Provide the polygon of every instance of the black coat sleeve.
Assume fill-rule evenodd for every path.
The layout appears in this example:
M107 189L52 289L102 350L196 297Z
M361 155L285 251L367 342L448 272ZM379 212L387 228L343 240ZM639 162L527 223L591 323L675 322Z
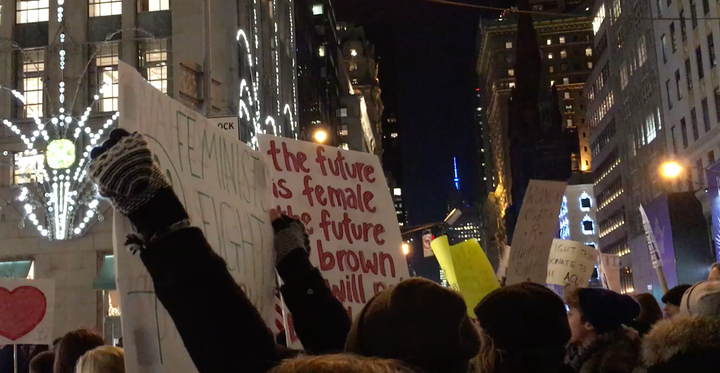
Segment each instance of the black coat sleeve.
M277 270L284 283L281 289L284 301L292 315L293 324L296 332L306 351L312 354L323 354L344 351L345 342L351 326L351 321L341 302L335 298L319 271L311 265L306 251L300 247L291 252L277 264Z
M157 297L169 313L199 373L261 373L278 364L280 358L272 334L257 311L229 273L225 261L212 250L199 228L185 228L170 233L151 242L141 253L141 258L153 280Z

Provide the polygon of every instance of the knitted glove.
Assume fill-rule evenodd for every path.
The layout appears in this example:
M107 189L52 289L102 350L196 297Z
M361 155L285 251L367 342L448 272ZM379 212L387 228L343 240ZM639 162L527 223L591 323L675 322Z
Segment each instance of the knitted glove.
M308 235L303 224L298 220L283 215L278 219L274 220L272 223L275 233L274 239L275 257L275 263L277 264L291 252L297 249L303 249L309 256L310 250L310 243Z
M109 199L117 211L127 216L146 243L155 237L189 225L188 215L183 206L173 191L169 183L152 159L152 155L142 135L135 133L131 134L122 129L116 129L111 132L107 141L92 150L90 163L88 169L90 179L98 186L99 193L104 197Z
M123 130L113 130L110 135L110 139L100 147L93 149L88 169L89 178L98 186L99 194L104 197L110 199L116 210L125 215L129 215L150 201L160 189L170 187L169 183L157 166L153 162L152 155L143 136L138 133L129 134Z

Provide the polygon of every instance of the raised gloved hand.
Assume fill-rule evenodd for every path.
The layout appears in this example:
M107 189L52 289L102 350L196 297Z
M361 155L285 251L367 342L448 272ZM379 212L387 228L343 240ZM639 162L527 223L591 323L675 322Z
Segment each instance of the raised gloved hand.
M309 257L310 251L310 244L309 237L304 225L298 220L289 217L285 215L280 215L276 210L272 209L270 215L275 234L274 238L275 262L277 264L290 253L297 249L302 249Z
M144 239L148 241L163 230L167 230L188 219L188 215L172 189L168 181L154 162L151 153L143 136L138 133L129 133L122 129L115 129L110 134L108 140L91 151L91 160L88 167L88 174L91 181L96 184L100 195L108 199L117 211L127 216Z

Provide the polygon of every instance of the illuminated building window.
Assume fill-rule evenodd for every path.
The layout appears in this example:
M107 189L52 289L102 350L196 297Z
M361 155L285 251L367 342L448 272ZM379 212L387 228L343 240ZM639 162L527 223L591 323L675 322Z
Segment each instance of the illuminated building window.
M507 42L506 43L506 49L512 49L513 45L513 43L509 41Z
M565 44L565 37L561 36L560 38L559 36L559 43L563 44L564 42Z
M549 59L553 59L553 57L552 53L548 53L547 59L548 58Z
M14 171L13 180L14 184L40 183L44 182L42 171L44 168L44 154L37 154L37 150L27 150L23 153L14 153Z
M546 42L547 45L551 45L552 44L552 40L548 38Z
M512 76L511 77L515 75L515 73L514 69L508 69L508 76Z
M394 188L393 191L393 195L396 196L402 196L402 192L401 188Z
M593 28L594 34L597 34L606 16L606 11L605 6L606 5L602 4L596 13L594 18L593 21Z
M346 125L341 125L339 132L339 135L342 136L348 136L349 132L348 130L348 126Z
M560 55L561 59L566 59L567 57L567 51L565 50L561 50Z
M138 12L149 12L166 10L170 10L170 0L138 0L138 4L137 9Z
M140 65L144 70L145 76L149 83L162 92L167 94L168 88L168 51L169 51L167 38L145 42L140 44Z
M322 4L314 4L312 7L312 13L314 16L321 15L324 13L324 5Z
M108 43L100 46L95 59L97 74L97 83L100 88L100 98L98 102L99 111L104 112L113 112L118 110L119 85L118 84L118 69L119 43Z
M564 99L571 99L571 93L569 92L564 92Z
M552 73L554 72L554 67L552 66L549 67L549 72Z
M593 62L587 62L587 65L588 69L592 70L594 65L593 66Z
M354 57L358 56L358 53L356 49L351 49L350 53L352 57Z
M399 136L399 134L397 133L391 133L391 138L398 138Z
M585 215L581 223L582 233L585 235L591 235L595 234L595 223L589 215Z
M563 78L563 84L565 85L570 84L569 78L565 77L567 78Z
M324 57L325 55L325 46L323 45L318 48L318 53L319 57Z
M349 66L349 71L354 71L358 70L358 66L357 62L351 62Z
M593 55L593 51L591 47L587 47L585 51L586 55L587 56L589 57Z
M39 117L43 117L44 81L44 62L45 52L41 49L29 50L24 53L23 67L23 91L26 101L23 107L24 115L27 118L33 117L33 114Z
M47 22L49 18L49 0L18 0L16 3L16 23L21 24L28 23Z
M515 88L516 85L515 82L510 82L508 86L510 87L508 88Z
M586 192L584 190L579 198L579 202L580 210L584 212L589 212L592 207L592 199L590 195Z
M89 0L88 4L89 6L89 17L107 16L114 15L118 15L122 14L122 0Z
M349 148L349 144L347 143L344 143L340 144L339 148L346 150L350 150Z

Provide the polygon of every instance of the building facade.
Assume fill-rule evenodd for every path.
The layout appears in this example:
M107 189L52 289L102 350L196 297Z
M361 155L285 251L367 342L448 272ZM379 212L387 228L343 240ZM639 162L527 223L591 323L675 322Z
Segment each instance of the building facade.
M506 212L513 203L512 194L513 183L510 145L511 97L516 87L518 75L525 72L517 71L516 66L519 61L518 48L518 26L517 17L511 15L492 20L481 20L479 32L477 71L480 80L478 118L482 131L480 142L482 182L488 195L480 196L479 200L486 200L483 211L486 240L489 252L498 252L507 242ZM532 94L537 96L546 91L540 98L541 122L561 121L562 133L571 132L577 135L568 168L578 172L589 172L591 167L591 156L588 139L589 131L585 118L586 104L583 92L585 82L595 66L596 57L592 48L592 20L587 7L567 6L560 3L544 2L534 3L530 1L530 6L557 9L577 9L566 17L535 15L532 20L535 35L534 46L541 55L538 80L543 83L537 92Z
M91 147L104 139L102 135L111 129L119 115L118 60L136 67L152 85L188 106L211 117L236 117L239 121L238 137L254 146L259 132L297 138L297 91L293 2L213 0L207 13L202 1L180 0L101 0L73 1L69 7L64 0L38 1L14 0L3 2L0 26L0 38L13 41L3 44L0 54L0 115L5 120L0 135L0 152L5 167L0 168L0 194L3 198L0 214L0 264L19 271L4 271L19 277L55 278L56 296L54 338L80 326L103 330L109 344L119 338L119 310L113 292L111 207L95 199L94 190L81 172ZM47 191L56 198L45 200L36 192L48 187L51 177L62 185L71 185L78 194ZM58 198L70 199L77 208L59 211Z
M664 140L667 128L663 112L658 75L660 62L654 52L656 43L652 9L654 2L644 1L606 0L595 3L593 24L595 51L599 57L596 66L587 82L585 90L588 102L587 119L590 129L595 196L598 204L599 246L602 253L621 255L621 282L625 292L633 292L631 249L647 250L639 209L639 205L649 203L663 192L663 186L657 171L668 151Z

